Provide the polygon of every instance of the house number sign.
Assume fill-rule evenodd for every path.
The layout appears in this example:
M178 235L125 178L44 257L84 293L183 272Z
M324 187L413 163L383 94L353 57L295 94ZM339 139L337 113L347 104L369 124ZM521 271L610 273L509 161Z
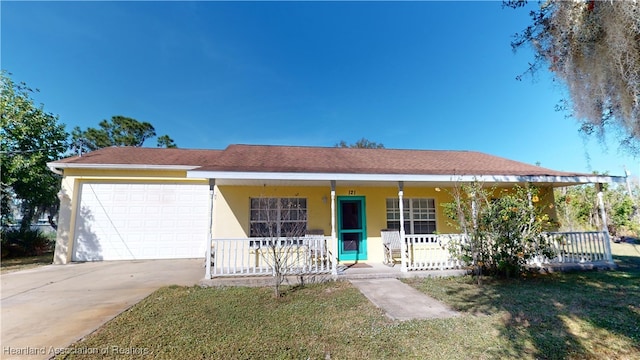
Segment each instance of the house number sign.
M350 195L356 195L356 191L354 190L349 190L348 193Z

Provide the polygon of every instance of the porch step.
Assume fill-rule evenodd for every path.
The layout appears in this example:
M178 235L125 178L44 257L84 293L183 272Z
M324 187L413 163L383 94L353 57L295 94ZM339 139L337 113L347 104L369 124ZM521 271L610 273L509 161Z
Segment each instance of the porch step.
M349 281L363 293L372 303L386 312L387 316L394 320L406 321L404 320L423 319L446 318L459 316L459 313L451 309L444 304L422 293L408 285L403 283L397 279L389 278L379 278L377 279L350 279Z

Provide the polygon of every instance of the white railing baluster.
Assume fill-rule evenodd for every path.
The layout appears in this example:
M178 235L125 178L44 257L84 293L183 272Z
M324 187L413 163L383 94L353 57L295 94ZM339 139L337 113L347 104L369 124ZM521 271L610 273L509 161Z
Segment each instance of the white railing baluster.
M582 256L581 257L581 252L580 241L581 235L576 233L572 234L573 239L572 243L574 247L574 262L581 262Z
M585 242L586 234L582 233L580 233L576 235L579 239L579 242L578 242L580 250L579 253L580 253L579 260L580 263L584 263L587 257L586 240Z
M598 236L597 234L593 234L592 237L592 242L593 254L592 261L600 261L599 252L599 241Z
M211 277L226 276L241 276L272 275L272 265L266 257L270 241L277 241L277 251L287 252L285 258L287 271L291 274L326 274L332 271L332 256L330 252L332 248L331 237L317 236L295 239L282 238L269 240L258 238L226 239L212 239ZM573 263L589 263L608 260L605 232L550 232L545 237L556 253L555 257L547 259L541 251L545 248L537 244L535 256L529 260L531 265ZM461 234L433 234L419 235L405 234L403 241L405 241L407 270L444 270L458 268L465 265L462 261L452 256L449 251L450 243L460 247L467 239Z
M589 262L594 261L595 258L593 248L593 234L589 234L586 236L587 240L587 249L589 254L587 259L588 259Z
M459 235L437 235L433 234L415 235L405 234L405 241L409 252L408 267L409 270L442 270L456 268L462 265L460 261L451 258L448 247L449 242L454 238L458 240L463 238Z
M328 252L331 240L323 236L317 236L312 238L281 238L269 240L258 238L226 239L212 239L212 245L213 249L210 261L212 261L211 274L215 276L238 276L273 275L272 262L268 260L271 240L276 248L282 255L283 265L289 275L324 274L331 272L331 256Z
M555 232L547 234L548 240L552 242L557 254L556 259L548 259L549 264L560 263L591 263L599 261L606 261L606 237L604 232L590 231L592 232Z
M605 251L604 247L604 243L603 239L604 237L602 233L598 233L596 237L597 250L599 255L598 254L598 259L599 261L603 261L605 260L604 255Z
M584 257L582 253L580 244L582 235L579 233L574 233L573 235L574 239L575 253L575 261L573 262L577 262L580 263Z
M606 260L605 253L606 253L605 246L605 237L603 233L598 233L597 240L598 246L598 250L600 254L600 256L599 260L603 261Z
M582 262L591 262L592 260L590 246L589 242L591 237L590 234L582 234L582 238L584 239L583 244L584 251L584 255L582 259Z
M583 239L584 257L583 255L582 262L590 262L592 258L591 250L590 246L591 234L582 234L581 236Z

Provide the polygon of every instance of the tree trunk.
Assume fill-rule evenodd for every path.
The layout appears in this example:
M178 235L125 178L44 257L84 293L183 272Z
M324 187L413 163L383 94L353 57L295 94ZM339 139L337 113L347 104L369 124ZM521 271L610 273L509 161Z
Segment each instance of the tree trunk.
M48 221L50 225L53 229L57 231L57 224L54 219L54 216L50 215L48 215Z
M23 215L20 226L20 232L24 232L30 229L35 212L35 208L33 206L27 205L23 208Z

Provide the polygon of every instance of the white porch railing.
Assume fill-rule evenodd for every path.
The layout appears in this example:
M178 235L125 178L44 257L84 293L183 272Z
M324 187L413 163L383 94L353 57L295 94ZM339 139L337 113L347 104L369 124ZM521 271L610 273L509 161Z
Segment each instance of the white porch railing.
M213 239L211 257L211 277L234 276L273 276L273 256L279 256L284 263L285 275L307 275L331 273L333 257L331 253L333 239L329 236L309 236L311 237L269 239L253 238L231 239ZM544 255L544 249L540 248L537 255L530 259L530 265L546 265L576 263L612 262L609 240L607 232L552 232L547 234L550 241L551 258ZM464 234L412 235L407 234L404 238L406 249L404 254L398 254L405 259L406 271L455 269L466 265L452 255L449 249L465 242L466 238Z
M280 267L284 275L326 274L331 272L331 237L319 236L309 237L267 239L257 238L225 239L212 239L211 260L211 277L228 276L269 276L274 274L274 261L276 257L284 265Z
M543 255L541 249L539 254L530 261L531 265L552 264L581 263L608 262L612 262L612 255L610 250L610 246L608 233L594 231L590 232L554 232L546 233L550 241L551 251L556 257L549 258Z
M612 262L608 232L551 232L546 234L550 242L550 248L545 252L553 254L550 258L544 255L545 249L538 249L537 255L529 260L529 264L538 266L549 264ZM451 245L461 244L467 240L463 234L444 234L438 235L430 234L428 235L405 235L406 253L400 255L406 257L407 271L418 270L441 270L459 268L465 264L454 257L449 250Z
M462 242L465 236L461 234L442 234L412 235L406 234L405 239L407 247L407 253L403 255L408 256L407 263L407 270L440 270L460 268L463 264L460 260L456 259L449 251L449 243L452 241Z

